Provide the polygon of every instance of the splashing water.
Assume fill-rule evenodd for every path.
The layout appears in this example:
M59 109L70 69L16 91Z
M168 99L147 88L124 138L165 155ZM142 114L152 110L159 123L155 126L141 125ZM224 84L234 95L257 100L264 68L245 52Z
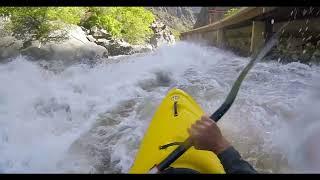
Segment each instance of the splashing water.
M92 67L84 65L73 65L58 73L53 73L41 68L35 63L20 57L11 62L0 66L0 81L2 85L0 89L0 152L2 156L0 160L0 173L127 173L132 163L140 142L156 108L169 89L175 86L187 91L204 109L209 115L221 105L235 80L249 60L212 47L205 47L181 42L172 47L164 47L151 54L138 57L129 57L116 63L105 63ZM282 65L276 62L259 62L253 68L244 81L234 104L219 123L223 133L240 152L244 158L260 171L278 173L285 172L301 172L305 170L298 165L309 168L307 158L304 154L308 146L302 146L315 130L309 127L317 127L317 120L320 116L316 109L320 104L313 101L320 101L320 96L314 94L320 68L316 66L311 67L297 63ZM318 166L314 165L312 170L320 172Z

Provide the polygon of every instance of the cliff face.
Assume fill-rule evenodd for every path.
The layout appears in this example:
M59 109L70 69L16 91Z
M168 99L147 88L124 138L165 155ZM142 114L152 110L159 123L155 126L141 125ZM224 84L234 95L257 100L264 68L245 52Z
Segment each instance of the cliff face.
M219 20L223 18L224 16L224 12L222 11L226 11L230 9L232 7L202 7L198 15L196 17L196 21L193 27L194 29L199 27L204 26L209 24L209 14L208 12L209 8L215 8L218 12L212 15L211 16L211 23Z
M149 9L163 22L170 27L178 31L182 32L191 29L196 21L196 16L199 12L200 11L200 7L147 7L147 9Z
M193 27L194 29L208 24L209 23L208 18L208 7L205 7L201 8L201 9L198 15L195 23Z

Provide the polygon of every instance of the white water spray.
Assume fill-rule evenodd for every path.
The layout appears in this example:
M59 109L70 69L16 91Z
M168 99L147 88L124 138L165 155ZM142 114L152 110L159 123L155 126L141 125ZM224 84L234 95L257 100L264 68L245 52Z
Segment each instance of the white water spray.
M128 171L133 161L135 153L156 107L169 89L174 86L178 86L193 96L206 112L210 113L221 104L237 76L249 60L215 48L201 47L197 45L185 43L179 43L173 47L164 47L154 53L140 57L132 57L118 63L100 64L92 68L85 65L74 65L59 73L52 73L21 57L7 64L0 65L0 152L2 156L0 160L0 172L5 173L72 172L81 173L124 173ZM287 139L286 122L295 115L294 111L299 107L299 100L307 96L306 92L311 89L311 85L315 83L314 74L320 73L319 66L310 67L297 63L282 65L276 62L264 62L256 64L244 81L235 103L219 123L224 133L247 160L251 162L257 169L266 172L280 172L297 171L290 160L291 152L281 151L286 145L278 139Z

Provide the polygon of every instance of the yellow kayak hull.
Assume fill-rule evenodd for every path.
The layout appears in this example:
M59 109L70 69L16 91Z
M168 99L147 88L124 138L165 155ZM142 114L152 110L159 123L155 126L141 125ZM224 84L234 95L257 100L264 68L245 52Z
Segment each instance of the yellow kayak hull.
M160 146L174 142L182 142L189 136L187 130L189 127L205 113L198 104L193 99L189 94L179 89L175 88L170 90L166 96L158 107L141 143L133 164L129 172L132 174L143 174L148 173L150 169L167 157L178 145L171 146L166 149L159 149ZM225 174L225 172L220 161L214 153L209 151L196 150L192 147L187 151L173 163L172 162L171 167L178 168L186 168L195 170L201 173Z

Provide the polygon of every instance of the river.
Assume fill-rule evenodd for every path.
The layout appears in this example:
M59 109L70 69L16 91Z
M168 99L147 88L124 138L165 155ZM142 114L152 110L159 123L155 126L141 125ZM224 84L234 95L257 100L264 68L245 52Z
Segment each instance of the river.
M133 56L116 63L102 63L92 67L84 64L73 65L57 73L40 68L35 62L27 61L25 57L19 57L8 63L0 65L0 172L5 173L127 173L132 163L139 144L157 106L170 88L179 87L191 95L209 115L220 106L238 75L249 60L216 48L181 42L171 47L163 47L155 52L142 56ZM249 73L242 85L235 103L218 124L227 138L243 156L247 160L261 173L287 173L320 172L320 161L310 168L304 144L309 135L314 134L319 126L320 108L319 66L309 66L298 63L281 64L276 61L259 62Z

